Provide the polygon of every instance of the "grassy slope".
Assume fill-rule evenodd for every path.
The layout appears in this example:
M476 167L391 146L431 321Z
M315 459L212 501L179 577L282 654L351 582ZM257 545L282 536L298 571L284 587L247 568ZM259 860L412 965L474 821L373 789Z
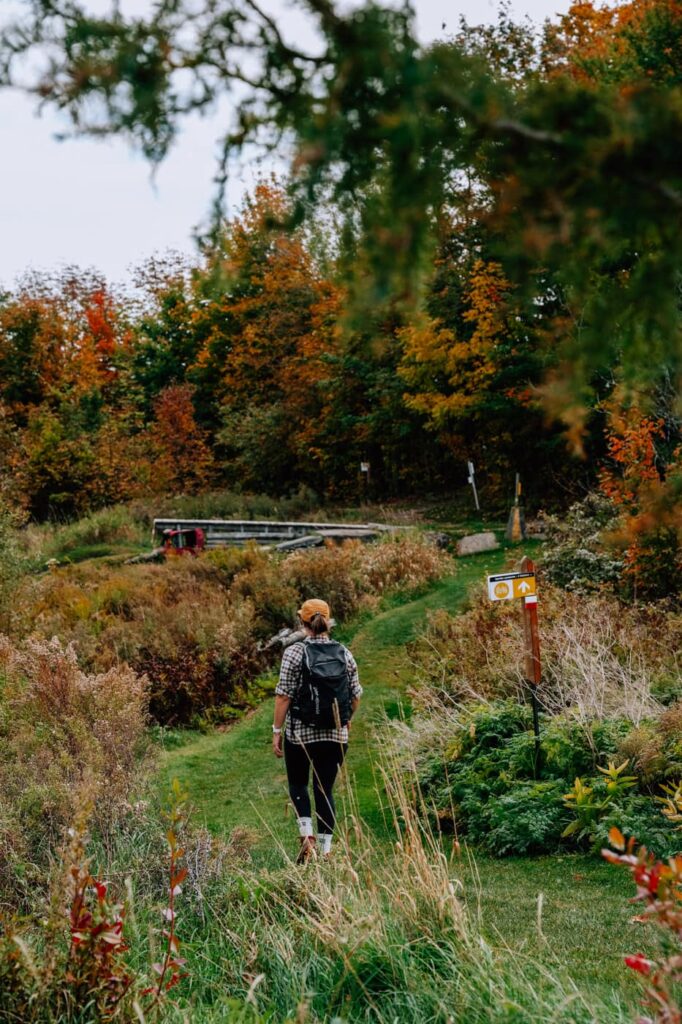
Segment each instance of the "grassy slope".
M579 984L600 989L618 987L630 998L635 990L622 965L622 955L643 946L641 934L633 935L627 898L630 894L626 877L596 858L571 855L547 858L496 860L478 855L474 864L463 856L461 874L464 896L473 913L481 915L484 930L493 943L538 957L552 966L563 965ZM238 826L255 830L255 860L264 866L281 865L278 841L291 847L295 834L291 820L286 817L287 798L284 769L270 754L272 708L268 703L230 731L190 735L182 746L164 751L161 772L164 786L176 775L189 786L198 818L215 832L227 832ZM455 611L465 598L468 587L490 571L499 570L504 561L504 551L460 561L456 577L443 581L415 600L394 604L348 636L359 663L365 694L352 739L348 779L340 785L341 800L347 799L349 783L363 819L389 842L375 772L376 760L375 725L386 715L398 714L411 673L403 648L418 632L428 611L439 607ZM542 912L538 920L538 896L542 892Z

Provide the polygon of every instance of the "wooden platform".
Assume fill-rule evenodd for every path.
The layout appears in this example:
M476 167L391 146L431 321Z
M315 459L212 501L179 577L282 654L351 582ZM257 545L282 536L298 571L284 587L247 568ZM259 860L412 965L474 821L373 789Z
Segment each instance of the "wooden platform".
M166 529L200 529L204 531L207 548L226 546L241 546L249 542L267 546L277 546L283 544L292 549L297 546L294 542L300 540L302 547L324 543L325 539L340 542L347 539L371 540L383 533L389 533L401 528L382 524L364 524L316 522L287 522L248 520L198 520L159 518L153 521L154 537L158 538Z

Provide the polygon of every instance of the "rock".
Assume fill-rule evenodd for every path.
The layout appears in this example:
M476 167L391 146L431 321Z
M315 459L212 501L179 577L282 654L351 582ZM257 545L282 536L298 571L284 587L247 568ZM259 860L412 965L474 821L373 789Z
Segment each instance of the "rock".
M279 645L283 649L304 638L305 633L301 630L295 630L291 628L284 628L266 642L260 646L264 650L268 650Z
M457 544L457 552L458 556L464 556L497 549L499 545L494 532L490 531L480 533L466 536L460 539Z
M537 540L546 540L548 535L546 529L546 525L545 520L541 517L540 517L526 521L526 534L527 536Z
M447 550L451 542L451 538L448 534L443 532L432 531L424 534L425 539L428 543L441 550Z

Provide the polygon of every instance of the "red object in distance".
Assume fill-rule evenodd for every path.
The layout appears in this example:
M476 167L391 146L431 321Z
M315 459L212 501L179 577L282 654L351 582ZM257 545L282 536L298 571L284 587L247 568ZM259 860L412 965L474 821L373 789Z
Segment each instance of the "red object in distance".
M198 528L169 530L163 531L163 549L166 555L188 555L195 556L205 548L205 535L203 530Z

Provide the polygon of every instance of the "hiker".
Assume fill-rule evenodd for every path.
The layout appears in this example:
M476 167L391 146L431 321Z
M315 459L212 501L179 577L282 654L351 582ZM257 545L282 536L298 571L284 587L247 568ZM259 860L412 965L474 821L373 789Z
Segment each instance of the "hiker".
M356 662L348 649L330 638L330 608L324 600L311 599L304 602L298 613L305 635L304 639L291 645L284 651L278 684L276 688L273 730L273 751L276 756L285 758L290 796L296 810L300 841L297 863L305 863L319 851L326 859L330 854L336 817L332 788L347 751L351 718L357 707L362 694ZM318 830L316 838L313 830L310 795L308 787L311 767ZM284 747L282 741L285 718L286 724Z

